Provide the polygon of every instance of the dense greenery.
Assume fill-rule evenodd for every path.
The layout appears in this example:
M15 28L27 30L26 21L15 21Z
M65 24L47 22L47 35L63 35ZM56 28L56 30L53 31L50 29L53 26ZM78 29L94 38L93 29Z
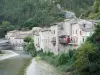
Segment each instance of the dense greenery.
M25 37L24 39L25 45L24 46L24 50L28 52L28 53L34 57L35 57L37 53L36 50L35 45L34 47L34 42L31 37Z
M1 21L4 20L10 21L12 24L22 25L22 27L28 27L30 28L34 26L37 26L51 23L51 22L56 20L56 22L59 18L61 14L59 10L58 10L56 6L53 2L53 0L8 0L10 1L6 0L1 0L0 3L1 3L0 7L2 8L0 11L0 19Z
M32 41L32 38L28 36L24 38L24 42L27 42L28 43Z
M5 21L3 21L0 25L0 38L5 36L6 32L11 30L16 29L16 27L10 24L12 23Z
M86 13L85 16L86 17L90 19L100 19L100 0L95 0L94 5L90 8L89 9Z
M64 17L64 12L63 12L57 8L56 4L53 3L53 0L0 0L0 33L3 33L1 34L0 35L0 37L4 37L5 33L10 30L13 29L17 28L18 29L24 29L22 30L32 29L32 27L39 26L47 26L53 22L62 21ZM2 25L3 21L6 21L10 23L10 26L7 26ZM6 28L6 26L7 27L7 31ZM10 28L12 29L9 29Z
M70 10L76 13L78 16L86 10L84 9L86 9L93 4L94 0L8 0L10 1L6 0L0 0L0 22L4 21L3 20L11 22L11 24L17 25L21 25L25 27L29 27L30 28L34 26L42 25L46 24L46 25L54 21L61 21L63 16L63 12L60 10L58 10L57 6L55 5L60 4L63 10L64 9Z

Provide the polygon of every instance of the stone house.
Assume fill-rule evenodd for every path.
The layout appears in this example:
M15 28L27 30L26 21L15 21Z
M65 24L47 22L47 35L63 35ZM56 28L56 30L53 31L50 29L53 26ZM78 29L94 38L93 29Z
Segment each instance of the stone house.
M94 31L94 24L92 22L84 20L81 20L76 23L72 24L71 23L72 30L71 39L72 37L73 43L74 43L79 46L83 43L84 43L87 38L88 37L92 35Z
M41 50L41 48L44 52L48 52L49 51L55 53L53 54L57 54L67 52L70 50L68 49L75 49L83 43L86 39L88 37L93 34L94 30L94 24L92 22L84 20L74 19L67 19L63 22L55 23L52 24L48 27L44 27L42 28L38 27L34 27L32 31L33 31L33 37L35 45L37 50ZM70 39L70 43L67 43L67 38L69 37Z
M31 36L31 33L33 32L29 31L20 31L16 30L8 32L6 36L4 37L9 40L9 42L13 47L14 50L23 50L24 38L27 36Z

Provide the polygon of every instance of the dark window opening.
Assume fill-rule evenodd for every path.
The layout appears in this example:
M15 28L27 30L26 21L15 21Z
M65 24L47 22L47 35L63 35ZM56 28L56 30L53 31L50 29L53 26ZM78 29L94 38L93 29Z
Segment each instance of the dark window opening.
M86 26L86 24L83 24L84 29Z

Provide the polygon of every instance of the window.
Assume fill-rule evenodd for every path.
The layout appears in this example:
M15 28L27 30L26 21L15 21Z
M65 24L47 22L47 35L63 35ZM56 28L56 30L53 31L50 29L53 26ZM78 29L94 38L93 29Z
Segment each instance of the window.
M55 31L54 29L54 33L55 35Z
M84 29L86 26L86 24L83 24Z
M82 31L80 31L80 35L82 35Z

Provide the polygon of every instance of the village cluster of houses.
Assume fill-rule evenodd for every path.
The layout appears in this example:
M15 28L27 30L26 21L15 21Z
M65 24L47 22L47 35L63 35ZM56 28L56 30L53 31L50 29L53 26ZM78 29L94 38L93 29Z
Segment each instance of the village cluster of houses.
M83 43L84 43L87 38L88 37L92 35L94 31L95 27L94 25L96 25L91 21L89 21L81 19L73 18L75 19L67 19L62 22L56 23L54 23L47 27L35 27L31 29L33 30L27 31L20 31L16 30L8 32L6 36L5 35L6 39L8 39L11 44L14 45L14 49L17 50L23 50L23 46L22 46L24 42L24 38L27 36L33 37L31 38L34 40L34 44L37 50L44 50L42 51L47 52L49 51L55 53L53 54L58 54L64 52L68 52L69 49L75 49L81 45Z
M49 51L55 53L53 54L58 54L63 52L67 52L71 49L75 49L79 47L82 43L84 43L87 38L93 34L95 28L94 24L95 25L92 21L88 21L80 19L67 19L63 22L55 23L50 25L49 27L45 27L41 28L39 27L35 27L32 29L33 35L34 43L36 47L37 50L41 50L41 48L44 52L48 52Z
M23 50L24 40L25 37L30 36L31 36L31 31L24 31L15 30L7 32L7 35L6 33L5 37L13 47L14 50Z

